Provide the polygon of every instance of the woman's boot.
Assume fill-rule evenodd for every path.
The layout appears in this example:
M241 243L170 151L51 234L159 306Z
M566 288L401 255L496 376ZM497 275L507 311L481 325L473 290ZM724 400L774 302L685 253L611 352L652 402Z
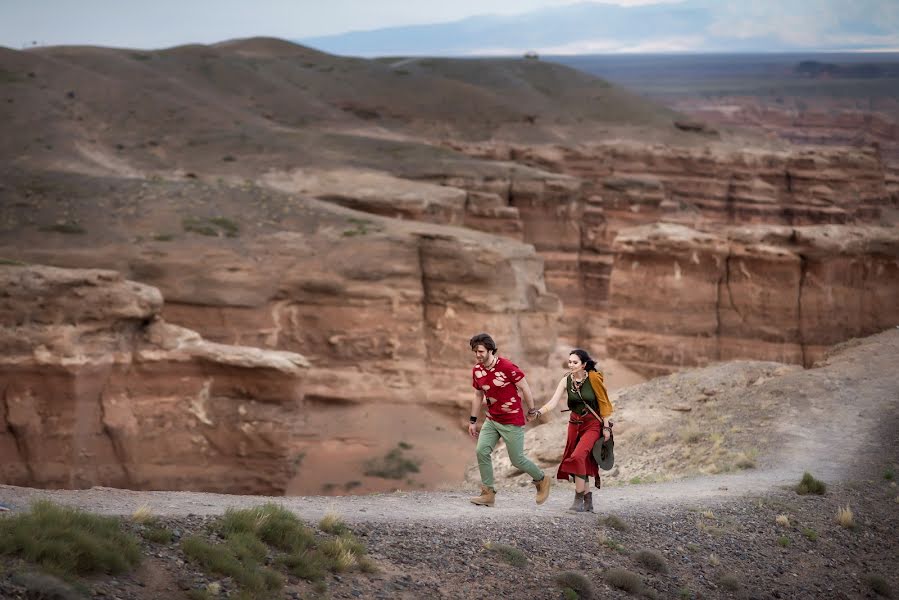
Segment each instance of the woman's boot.
M576 512L584 512L584 502L585 492L576 492L574 502L569 510Z
M593 503L592 492L587 492L584 496L584 512L594 512L593 507Z

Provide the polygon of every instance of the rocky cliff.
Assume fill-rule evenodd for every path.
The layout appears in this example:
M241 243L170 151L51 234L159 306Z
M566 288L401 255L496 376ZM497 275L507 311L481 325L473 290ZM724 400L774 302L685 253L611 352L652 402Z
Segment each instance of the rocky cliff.
M831 345L850 338L866 336L899 324L899 230L892 228L825 225L798 227L760 226L724 229L717 233L705 233L681 225L656 224L623 230L616 239L610 291L610 319L607 344L610 354L638 371L649 374L667 373L679 368L750 356L767 360L812 365Z
M141 489L191 489L239 493L254 492L283 493L292 477L307 360L299 354L211 343L192 331L168 323L160 317L163 301L157 288L127 280L112 271L9 265L0 267L0 395L3 401L0 413L0 478L9 483L32 486L76 488L100 485Z

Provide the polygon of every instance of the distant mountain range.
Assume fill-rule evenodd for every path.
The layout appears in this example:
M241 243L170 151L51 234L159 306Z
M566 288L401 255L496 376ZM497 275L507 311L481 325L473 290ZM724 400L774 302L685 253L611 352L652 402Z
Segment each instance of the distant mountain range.
M461 56L470 55L519 55L529 51L545 54L586 54L607 53L848 51L897 50L899 46L899 3L895 0L686 0L628 7L594 2L583 2L511 16L485 15L447 23L387 28L296 40L301 43L331 53L362 56L429 55Z

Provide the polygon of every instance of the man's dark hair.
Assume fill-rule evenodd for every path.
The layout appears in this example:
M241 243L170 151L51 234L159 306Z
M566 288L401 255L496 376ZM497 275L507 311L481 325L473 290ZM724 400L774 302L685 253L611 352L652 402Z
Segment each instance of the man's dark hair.
M470 338L470 346L472 350L475 350L478 345L483 345L487 350L492 352L495 356L497 349L496 344L490 335L486 333L480 333Z

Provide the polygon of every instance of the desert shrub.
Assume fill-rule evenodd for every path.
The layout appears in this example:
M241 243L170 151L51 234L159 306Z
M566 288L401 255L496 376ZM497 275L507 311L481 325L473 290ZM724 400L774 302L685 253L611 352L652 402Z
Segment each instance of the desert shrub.
M592 600L594 593L592 583L583 574L572 571L568 571L556 575L555 582L564 589L570 589L575 593L580 600Z
M615 529L619 531L627 531L629 527L622 519L615 515L609 515L600 519L600 523L608 527Z
M412 473L419 473L419 461L405 456L403 448L399 446L391 450L382 458L369 460L365 464L365 469L364 473L369 476L378 477L388 479L401 479Z
M36 501L27 512L0 518L0 555L16 556L52 571L68 575L88 575L98 573L118 574L128 571L140 562L141 555L137 539L122 530L121 518L96 515L76 509L57 505L48 501Z
M52 225L41 227L40 230L46 232L52 232L66 234L83 234L87 232L80 224L72 222L68 222L64 223L59 223Z
M731 574L723 574L719 579L719 585L725 589L734 592L738 591L740 587L739 581L735 575Z
M888 581L882 576L873 574L865 577L865 581L874 592L879 595L888 598L892 598L892 591Z
M826 484L823 482L814 478L810 473L805 472L800 482L795 489L797 493L801 495L812 494L823 495L826 491Z
M606 572L605 577L606 581L614 587L633 594L640 594L643 590L643 582L641 577L637 574L622 568L612 568Z
M647 549L643 549L634 554L635 560L649 570L660 573L666 573L668 569L666 562L662 555L658 551Z
M488 551L496 555L504 561L513 566L519 568L524 568L527 564L528 559L524 552L510 545L490 543L486 546Z

